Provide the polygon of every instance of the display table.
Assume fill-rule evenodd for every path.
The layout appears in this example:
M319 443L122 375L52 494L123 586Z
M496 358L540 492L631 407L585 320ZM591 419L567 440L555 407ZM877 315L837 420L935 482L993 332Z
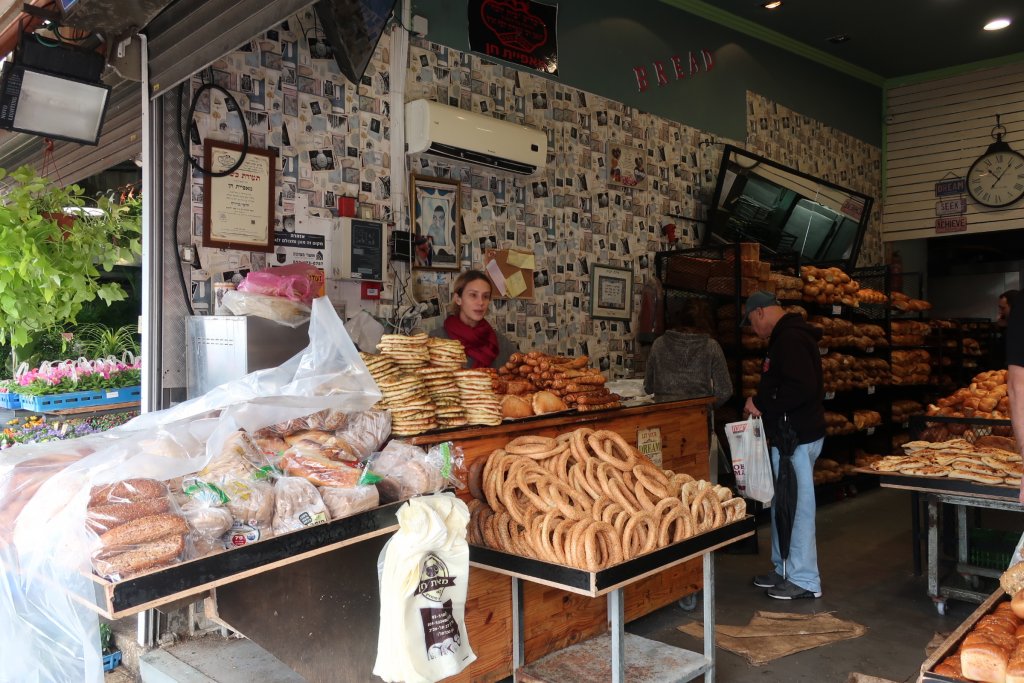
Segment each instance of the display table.
M990 594L968 588L949 585L942 585L939 566L939 504L949 504L955 506L957 525L957 562L955 568L956 573L965 577L975 587L977 583L977 577L999 578L1001 571L969 564L969 554L967 508L978 508L1024 512L1024 505L1018 501L1018 488L985 485L965 480L881 473L880 487L904 490L924 497L927 508L927 563L928 595L934 601L939 614L945 614L947 600L951 598L982 604Z
M688 681L703 674L708 683L714 681L715 649L714 631L715 613L713 551L756 533L754 517L748 517L599 572L588 572L482 547L471 546L470 565L511 577L513 682L554 683L571 680L606 680L609 667L612 683L623 683L627 678L647 683ZM702 557L704 596L704 651L701 655L636 636L627 636L624 631L625 618L623 595L624 588L648 576L697 557ZM609 619L609 633L542 658L531 666L526 667L523 626L526 609L522 581L556 588L592 598L606 596ZM634 657L627 657L627 644Z

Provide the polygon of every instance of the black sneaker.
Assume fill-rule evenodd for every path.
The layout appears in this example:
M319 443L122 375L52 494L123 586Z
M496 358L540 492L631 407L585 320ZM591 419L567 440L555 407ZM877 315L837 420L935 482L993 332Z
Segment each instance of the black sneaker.
M774 587L768 589L766 592L769 597L782 600L807 599L816 599L822 596L821 591L815 592L803 588L785 579L783 582Z
M755 576L753 579L753 585L762 588L773 588L785 582L785 579L775 571L773 570L767 574Z

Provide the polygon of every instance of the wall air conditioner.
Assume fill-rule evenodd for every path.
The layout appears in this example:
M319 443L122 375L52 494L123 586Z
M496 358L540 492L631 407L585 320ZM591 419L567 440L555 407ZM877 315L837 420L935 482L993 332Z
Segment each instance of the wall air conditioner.
M427 100L421 99L406 103L406 140L409 154L422 152L523 175L531 174L546 163L546 137L543 131Z

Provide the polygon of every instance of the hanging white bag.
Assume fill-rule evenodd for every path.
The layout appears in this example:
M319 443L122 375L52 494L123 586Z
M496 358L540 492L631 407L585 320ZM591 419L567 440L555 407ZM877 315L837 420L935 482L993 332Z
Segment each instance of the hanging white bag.
M746 430L743 436L743 450L745 458L746 488L745 497L767 504L774 498L774 479L767 441L761 417L751 417L752 426Z
M469 645L465 621L465 604L468 584L469 554L466 536L469 514L466 504L450 493L411 498L397 513L400 528L385 546L378 561L381 607L377 658L372 672L389 683L433 683L458 673L477 658Z
M747 483L746 460L744 440L745 435L753 429L753 416L746 420L726 424L724 430L729 448L730 457L738 494L743 497L747 497Z

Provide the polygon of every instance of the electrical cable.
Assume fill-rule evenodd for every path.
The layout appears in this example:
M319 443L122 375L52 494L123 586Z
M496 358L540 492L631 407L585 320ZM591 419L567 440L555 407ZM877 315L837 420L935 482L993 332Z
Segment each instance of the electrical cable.
M175 207L173 222L174 232L167 231L172 237L172 251L177 254L177 234L179 217L184 198L185 189L190 173L190 165L187 161L183 166L182 176ZM176 260L176 269L182 294L190 315L196 314L192 305L192 298L185 281L183 269L179 256ZM184 141L180 134L185 84L181 83L178 88L178 105L176 109L177 126L179 131L179 142L182 146L185 159L191 158L184 146Z

